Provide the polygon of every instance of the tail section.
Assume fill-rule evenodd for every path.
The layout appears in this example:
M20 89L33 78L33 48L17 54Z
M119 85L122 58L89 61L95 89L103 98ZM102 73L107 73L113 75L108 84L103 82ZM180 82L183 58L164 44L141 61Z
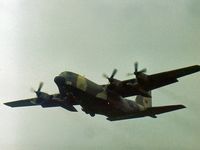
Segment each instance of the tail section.
M135 100L137 104L141 105L145 108L153 107L152 106L152 97L146 97L139 95L135 98L137 99ZM151 95L151 91L149 91L148 94Z

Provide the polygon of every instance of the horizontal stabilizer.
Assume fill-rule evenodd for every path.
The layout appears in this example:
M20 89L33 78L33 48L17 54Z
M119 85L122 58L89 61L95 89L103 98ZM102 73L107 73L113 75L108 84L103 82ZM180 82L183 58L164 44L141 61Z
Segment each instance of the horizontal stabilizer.
M148 117L148 113L150 117L152 115L160 114L168 112L173 111L180 109L187 108L183 105L171 105L167 106L153 107L149 108L145 111Z
M12 107L19 107L32 106L39 105L35 103L36 99L37 98L30 98L32 99L28 99L15 101L4 103L6 105Z
M166 106L152 107L148 108L144 111L136 112L131 114L127 114L120 116L111 117L107 118L107 120L114 121L129 119L138 118L148 116L155 118L156 118L156 115L169 112L172 111L174 111L180 109L187 108L183 105L168 105L170 106Z

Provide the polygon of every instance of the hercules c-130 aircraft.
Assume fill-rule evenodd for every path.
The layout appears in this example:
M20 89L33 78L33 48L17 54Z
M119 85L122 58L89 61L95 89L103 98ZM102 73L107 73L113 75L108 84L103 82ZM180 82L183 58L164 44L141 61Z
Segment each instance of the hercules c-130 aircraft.
M63 72L59 75L54 78L54 80L59 90L59 94L50 95L40 91L44 83L40 83L39 87L35 93L38 97L28 99L15 101L4 103L6 105L12 107L19 107L40 105L44 108L49 107L61 107L69 111L74 112L78 112L74 106L75 105L80 105L85 113L94 116L97 114L103 115L107 117L107 120L113 121L127 119L137 118L149 116L150 117L155 118L160 114L184 108L186 107L183 105L176 105L160 106L152 107L152 100L151 91L158 88L177 82L180 77L194 73L200 71L200 66L196 65L188 67L170 71L149 75L145 74L146 69L138 70L138 64L137 62L134 64L135 68L134 73L128 75L135 75L135 79L132 79L121 81L114 78L117 72L117 69L114 69L110 77L104 74L104 77L108 79L109 83L103 85L99 85L78 74L69 71ZM131 96L136 96L135 101L126 99L126 98Z

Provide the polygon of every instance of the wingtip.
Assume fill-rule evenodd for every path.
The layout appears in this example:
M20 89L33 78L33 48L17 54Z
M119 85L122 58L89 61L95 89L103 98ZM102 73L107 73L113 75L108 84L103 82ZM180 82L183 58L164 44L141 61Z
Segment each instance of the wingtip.
M3 104L10 107L14 107L8 102L4 103Z
M180 109L187 108L185 105L179 105L180 107Z
M195 66L197 69L197 71L200 71L200 65L195 65Z
M196 71L200 71L200 65L194 65L194 68L196 68Z

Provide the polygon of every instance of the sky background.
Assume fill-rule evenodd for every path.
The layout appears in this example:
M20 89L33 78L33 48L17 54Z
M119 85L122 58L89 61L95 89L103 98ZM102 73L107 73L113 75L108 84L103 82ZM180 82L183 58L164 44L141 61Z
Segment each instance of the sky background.
M103 73L110 74L114 68L118 68L117 78L122 80L129 78L126 74L133 71L135 61L139 61L139 68L148 68L148 74L151 74L196 64L200 64L200 0L90 0L0 0L0 95L1 99L0 112L0 149L5 150L61 150L65 149L76 150L90 150L133 149L142 150L146 149L153 150L172 150L177 149L186 150L190 149L198 150L200 146L199 140L200 136L200 110L199 73L181 78L179 83L164 87L153 91L153 105L184 104L188 108L166 114L160 115L158 119L146 118L114 122L107 121L106 117L97 115L93 118L86 114L78 107L79 113L72 113L60 108L50 108L44 109L40 107L18 108L14 109L3 105L4 102L27 98L35 97L34 93L29 92L31 87L37 88L40 81L45 82L42 90L51 94L59 92L52 79L62 71L69 70L83 75L99 84L108 83L102 76Z

